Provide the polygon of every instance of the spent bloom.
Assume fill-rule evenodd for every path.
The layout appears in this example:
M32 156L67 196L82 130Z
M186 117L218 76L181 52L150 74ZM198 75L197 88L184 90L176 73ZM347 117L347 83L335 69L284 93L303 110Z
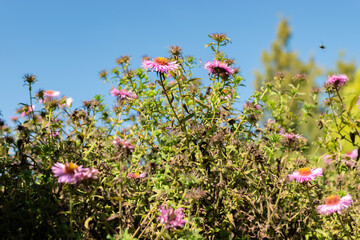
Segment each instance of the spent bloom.
M129 173L127 177L127 178L132 179L130 178L135 179L140 179L146 177L146 173L145 172L140 174L141 173L137 172L135 173Z
M228 66L226 63L218 61L219 60L213 60L215 61L211 62L210 61L205 64L204 67L208 72L210 74L216 75L217 76L221 74L231 75L234 73L234 69Z
M329 91L335 90L339 90L343 85L345 85L348 80L348 78L346 74L341 74L339 75L335 74L331 75L333 76L328 76L328 78L326 82L325 83L325 88Z
M169 208L161 206L159 208L160 216L157 218L159 219L161 224L165 224L166 229L170 228L171 226L174 230L175 229L178 227L183 227L186 222L187 224L187 221L182 218L184 218L183 209L184 208L179 208L175 210L171 207Z
M149 60L144 58L142 61L142 67L146 69L150 69L150 70L162 73L167 73L170 71L174 71L178 69L178 65L175 61L169 62L170 61L166 58L162 57L156 57L158 58L154 58L153 61Z
M306 168L301 168L297 171L293 172L293 173L288 175L291 181L296 180L296 181L301 183L313 180L318 176L322 176L323 175L323 171L321 167L320 168L312 169L309 167L304 167Z
M124 89L120 90L119 90L116 88L112 88L110 91L110 93L111 95L119 98L119 99L132 98L136 99L137 97L137 95L136 94L132 94L131 91L128 91Z
M77 164L73 163L64 163L66 164L59 163L55 163L55 165L51 168L53 173L54 173L54 176L58 178L58 182L60 183L64 183L75 184L79 181L81 181L87 179L93 179L97 178L96 174L99 172L95 169L84 168L80 165L79 167Z
M115 137L112 143L114 143L112 144L118 147L123 147L121 148L126 149L132 152L133 152L133 151L135 147L134 145L127 141L123 139L121 139L117 137Z
M45 90L43 94L48 97L57 97L61 94L60 93L59 91L47 90L46 92Z
M338 195L335 194L330 196L325 199L325 204L317 207L317 211L319 214L328 215L333 213L336 212L340 214L342 209L348 208L351 204L353 201L352 197L348 194L342 198Z

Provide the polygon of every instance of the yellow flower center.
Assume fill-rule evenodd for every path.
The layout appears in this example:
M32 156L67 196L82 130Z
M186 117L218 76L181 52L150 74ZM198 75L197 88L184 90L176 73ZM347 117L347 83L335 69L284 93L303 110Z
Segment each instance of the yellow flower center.
M325 201L326 205L335 205L339 203L341 199L339 195L333 194L335 195L332 195L328 197L327 197Z
M154 62L160 65L166 65L168 63L168 59L167 59L163 57L158 57L154 59Z
M306 168L302 168L298 170L298 173L303 176L306 176L311 174L312 172L310 168L311 167L304 167Z
M139 171L138 173L137 171L134 175L136 176L134 177L139 177L140 175Z
M51 90L47 90L46 93L51 94L55 92Z
M74 174L74 172L78 167L78 165L73 163L66 163L65 166L65 172L69 174Z

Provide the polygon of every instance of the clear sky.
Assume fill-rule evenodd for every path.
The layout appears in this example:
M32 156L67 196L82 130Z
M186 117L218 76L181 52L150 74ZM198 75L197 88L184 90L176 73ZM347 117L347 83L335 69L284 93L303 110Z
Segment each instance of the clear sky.
M340 50L346 50L348 59L360 60L360 34L358 30L360 21L360 1L356 0L339 1L307 0L298 1L280 0L225 1L199 0L165 1L77 0L50 1L46 0L0 0L0 109L6 122L10 122L9 117L14 115L19 102L29 103L28 93L23 84L22 76L27 73L35 74L39 80L34 89L59 90L62 95L75 98L74 106L80 106L82 101L91 99L94 95L103 94L111 104L112 99L109 93L110 86L102 83L97 76L102 69L110 69L115 66L115 59L122 55L131 55L134 68L140 65L140 60L143 55L155 56L168 56L168 47L175 44L183 47L184 55L193 55L200 58L204 61L211 60L211 51L203 47L209 41L208 34L216 32L225 33L232 39L232 43L226 50L228 56L235 59L242 75L246 80L247 87L240 89L240 101L245 102L253 91L253 69L261 69L261 50L270 49L270 44L275 38L277 25L282 17L288 19L293 33L290 45L292 49L297 50L300 57L305 60L311 53L319 65L330 68L334 66ZM320 42L328 48L323 52L319 47ZM205 70L202 77L207 77Z

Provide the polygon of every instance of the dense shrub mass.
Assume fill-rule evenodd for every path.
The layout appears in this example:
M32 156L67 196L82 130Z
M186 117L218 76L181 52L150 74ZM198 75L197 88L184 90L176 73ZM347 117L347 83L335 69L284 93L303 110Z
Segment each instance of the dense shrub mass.
M290 74L279 72L271 79L263 79L263 84L240 109L236 108L237 90L243 80L233 60L220 50L230 42L225 34L213 34L207 47L214 53L213 58L203 63L190 56L183 57L181 47L171 47L169 57L143 58L141 67L131 71L129 56L118 58L116 67L109 72L103 71L99 76L111 85L109 92L114 101L112 108L104 105L102 96L96 96L79 107L72 106L72 99L52 90L33 92L34 84L38 81L34 75L26 75L24 79L30 93L30 101L19 109L20 118L13 117L16 126L13 130L1 122L0 157L0 234L3 239L335 239L358 239L359 185L358 147L360 122L356 95L342 96L341 90L348 80L347 75L330 75L323 88L316 88L311 93L299 91L307 82L306 74L298 73L292 76L290 83L284 86L283 81ZM320 137L316 141L308 142L306 134L294 131L310 120L319 122L311 131L317 131ZM208 73L211 85L201 86L201 79L192 74L196 66ZM343 142L351 144L353 151L343 152ZM316 108L321 114L311 114Z

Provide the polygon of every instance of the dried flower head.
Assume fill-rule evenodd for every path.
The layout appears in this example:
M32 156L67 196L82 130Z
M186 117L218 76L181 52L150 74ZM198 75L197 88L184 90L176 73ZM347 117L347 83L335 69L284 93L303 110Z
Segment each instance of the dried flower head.
M37 82L36 76L32 74L27 74L25 75L24 76L24 81L28 84L30 85L36 82Z
M210 35L208 35L208 36L215 41L220 43L223 42L223 41L228 39L226 34L224 33L214 33Z
M130 56L126 55L122 56L120 58L116 59L116 63L120 65L126 64L130 62Z
M108 74L109 73L105 70L104 70L100 72L99 75L100 78L106 78Z
M338 195L335 194L330 196L325 199L325 204L317 207L317 210L319 214L328 215L333 213L336 212L340 214L342 210L349 207L353 201L351 196L348 194L342 198Z
M177 57L181 54L182 48L176 45L175 46L171 46L169 51L170 53L171 54L175 57Z

